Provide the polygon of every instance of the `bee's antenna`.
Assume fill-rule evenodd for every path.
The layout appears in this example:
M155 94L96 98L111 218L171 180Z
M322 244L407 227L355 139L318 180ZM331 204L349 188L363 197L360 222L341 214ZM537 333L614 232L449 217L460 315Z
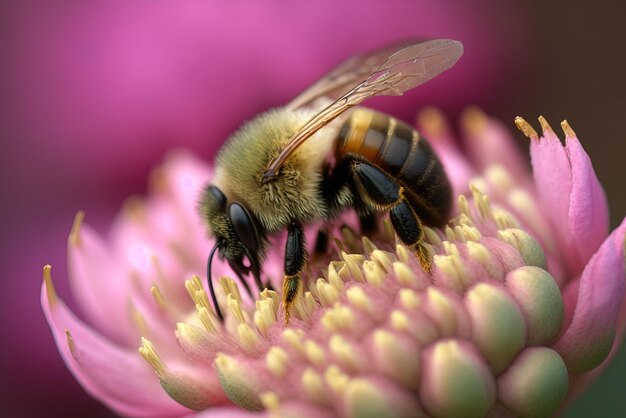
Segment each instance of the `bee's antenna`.
M212 277L211 273L211 269L213 257L217 249L218 249L224 244L224 239L220 238L216 243L210 253L208 257L207 266L207 279L210 292L211 299L215 309L217 315L222 322L223 320L223 316L219 307L214 289Z

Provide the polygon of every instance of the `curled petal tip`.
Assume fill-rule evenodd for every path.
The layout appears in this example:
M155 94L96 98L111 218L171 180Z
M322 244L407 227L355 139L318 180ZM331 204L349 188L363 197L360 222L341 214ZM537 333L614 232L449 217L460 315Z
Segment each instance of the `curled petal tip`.
M563 120L561 123L561 125L562 129L566 136L566 138L572 138L576 137L576 134L569 124L567 120Z
M534 140L538 140L539 138L538 134L536 131L526 120L519 116L518 115L515 119L515 124L518 129L527 137L530 139Z
M56 304L58 299L54 285L52 280L51 273L52 266L48 264L43 267L43 278L46 288L46 292L49 305L52 307Z
M548 134L554 134L554 131L548 122L543 116L539 116L538 120L539 120L540 125L541 125L544 136Z
M487 125L488 120L486 115L480 108L472 106L468 108L462 113L461 118L461 123L463 124L470 134L478 134L484 130Z
M70 246L80 246L80 235L81 229L85 216L85 211L80 211L76 213L71 230L68 240Z
M145 205L138 197L132 197L132 196L123 201L122 211L126 214L132 219L139 221L145 219L146 212Z

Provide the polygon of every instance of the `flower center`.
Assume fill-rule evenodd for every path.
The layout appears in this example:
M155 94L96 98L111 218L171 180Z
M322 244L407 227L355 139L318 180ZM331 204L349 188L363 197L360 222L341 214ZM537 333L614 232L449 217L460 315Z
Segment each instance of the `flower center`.
M360 239L350 228L342 228L336 241L335 261L330 261L325 269L309 268L304 277L307 289L294 303L291 322L288 327L278 320L281 295L273 290L263 290L252 304L243 300L236 282L225 276L219 280L218 302L224 314L223 322L215 314L200 278L196 275L184 284L195 306L195 312L177 324L176 334L180 347L193 362L216 368L220 385L231 401L247 409L275 409L284 399L302 399L332 405L328 392L386 393L386 386L379 387L379 380L353 380L360 376L373 374L383 376L401 387L419 389L419 352L424 349L427 356L441 357L457 363L488 393L493 393L493 378L483 376L502 373L528 341L533 344L550 342L559 332L563 311L551 309L554 300L560 300L560 291L549 274L537 266L545 268L545 256L535 239L518 227L516 219L509 212L491 207L488 197L472 186L472 200L460 195L457 203L461 213L442 231L425 228L426 244L433 255L433 271L426 274L414 254L401 244L396 244L391 225L387 221L375 243L366 237ZM140 352L156 371L169 394L185 405L180 393L188 393L172 381L181 382L181 373L171 371L150 342L144 338ZM158 289L152 291L158 304L165 303ZM481 398L487 406L495 394ZM535 313L549 313L550 320ZM195 385L182 385L193 392ZM197 399L197 393L184 398Z

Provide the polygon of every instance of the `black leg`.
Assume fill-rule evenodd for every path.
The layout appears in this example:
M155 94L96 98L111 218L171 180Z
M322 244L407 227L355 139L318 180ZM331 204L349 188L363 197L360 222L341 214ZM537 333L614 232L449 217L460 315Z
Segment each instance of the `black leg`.
M290 310L293 303L299 292L301 285L300 273L304 268L306 257L306 250L305 246L304 233L301 225L295 222L289 225L285 251L285 259L283 289L283 304L285 311L285 324L288 324L290 316Z
M414 250L424 270L430 273L431 267L430 255L423 244L424 233L421 222L410 203L404 195L404 188L397 180L368 161L353 156L351 163L354 180L361 192L365 204L376 210L389 210L391 222L398 236L403 243Z

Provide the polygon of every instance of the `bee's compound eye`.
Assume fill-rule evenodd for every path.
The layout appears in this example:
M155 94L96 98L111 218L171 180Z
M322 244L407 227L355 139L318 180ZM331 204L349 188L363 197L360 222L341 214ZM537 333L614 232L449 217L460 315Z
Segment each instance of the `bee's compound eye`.
M220 212L224 212L226 209L227 201L226 197L223 193L218 187L211 185L207 187L207 191L217 203L217 208L218 208Z
M253 222L245 208L237 203L232 203L229 207L229 212L228 214L234 230L239 239L248 250L254 253L258 250L258 244Z

